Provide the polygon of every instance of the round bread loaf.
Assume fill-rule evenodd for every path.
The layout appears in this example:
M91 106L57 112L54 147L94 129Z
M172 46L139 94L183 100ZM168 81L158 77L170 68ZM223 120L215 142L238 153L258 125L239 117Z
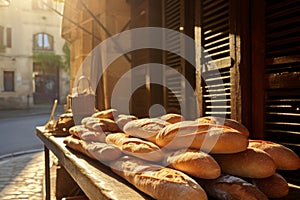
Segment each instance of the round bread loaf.
M169 149L192 148L200 149L201 151L213 153L231 153L240 152L246 150L248 143L248 138L244 135L237 131L229 127L217 125L201 124L194 121L185 121L169 125L164 128L157 134L156 139L156 143L161 147Z
M272 158L265 152L259 149L249 147L245 151L232 154L216 154L212 155L221 167L222 172L228 174L249 178L265 178L270 176L274 174L276 170L276 166Z
M300 165L300 160L296 153L294 152L290 149L280 144L268 141L258 140L250 140L249 142L249 146L252 147L260 149L264 151L270 155L274 161L278 170L295 170L299 169Z
M238 131L242 134L249 136L249 132L247 128L242 124L235 120L231 119L218 117L210 116L205 116L207 117L203 117L196 119L197 122L202 123L210 124L221 125L227 126Z
M259 189L260 190L270 198L280 198L285 196L288 195L289 191L289 186L287 182L280 174L276 173L271 176L266 178L260 179L252 179L252 183L258 187Z
M210 179L214 179L220 176L221 171L220 167L213 157L206 153L195 149L180 149L180 150L168 152L166 153L165 154L164 164L167 165L172 168L176 169L193 176L199 178Z

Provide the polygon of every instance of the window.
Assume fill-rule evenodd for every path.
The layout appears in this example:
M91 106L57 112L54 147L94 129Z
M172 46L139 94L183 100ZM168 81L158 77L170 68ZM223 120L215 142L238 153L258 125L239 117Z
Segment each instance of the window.
M34 40L33 49L36 50L44 50L49 51L53 50L53 36L50 35L46 33L39 33L34 35Z
M14 91L14 71L5 71L3 72L4 82L4 91Z
M51 2L52 4L51 0L33 0L32 3L32 8L36 10L48 10L50 5L51 8Z
M12 28L6 28L6 47L11 48L12 46Z

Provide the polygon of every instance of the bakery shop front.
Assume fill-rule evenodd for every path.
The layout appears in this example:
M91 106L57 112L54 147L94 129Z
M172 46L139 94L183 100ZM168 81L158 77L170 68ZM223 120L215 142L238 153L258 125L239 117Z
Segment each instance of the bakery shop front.
M61 34L68 41L71 52L71 69L70 74L71 94L66 97L65 113L42 127L37 127L37 136L45 143L46 199L50 199L51 182L50 177L50 150L59 161L60 170L56 170L56 197L76 196L80 199L248 199L300 199L299 151L300 119L300 70L299 39L300 8L297 1L239 0L108 0L65 0Z

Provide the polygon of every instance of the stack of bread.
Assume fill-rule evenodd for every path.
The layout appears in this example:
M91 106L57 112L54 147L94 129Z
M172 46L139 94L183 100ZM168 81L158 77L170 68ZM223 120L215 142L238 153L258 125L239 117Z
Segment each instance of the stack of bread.
M204 117L191 121L187 121L179 114L167 114L157 118L145 118L139 119L131 115L119 115L115 109L100 111L82 120L81 125L77 125L69 129L71 135L65 138L64 142L68 147L81 152L110 166L112 171L125 179L138 189L156 199L206 199L210 196L219 199L253 199L257 200L282 197L288 195L289 187L287 182L276 170L297 170L300 166L300 161L298 157L293 151L282 145L267 141L249 139L249 132L246 127L234 120L215 117Z

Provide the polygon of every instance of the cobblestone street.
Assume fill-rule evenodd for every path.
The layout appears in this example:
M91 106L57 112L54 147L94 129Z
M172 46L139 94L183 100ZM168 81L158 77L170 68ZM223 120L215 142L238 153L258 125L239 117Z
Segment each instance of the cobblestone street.
M43 152L38 152L7 158L0 161L0 200L19 200L23 199L34 200L43 200L43 189L44 167L44 161Z

